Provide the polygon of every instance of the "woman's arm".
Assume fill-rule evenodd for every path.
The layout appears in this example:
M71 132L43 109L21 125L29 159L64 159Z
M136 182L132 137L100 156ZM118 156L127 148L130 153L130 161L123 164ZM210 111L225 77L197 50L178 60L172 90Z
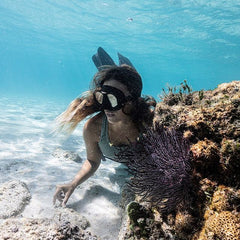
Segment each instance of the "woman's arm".
M58 185L55 193L53 199L53 201L54 205L57 199L61 202L61 206L65 206L69 198L77 186L84 182L85 181L91 176L92 176L99 166L101 161L101 152L98 145L98 140L100 136L100 130L99 126L102 124L99 124L99 117L93 117L86 122L84 126L83 135L86 147L87 156L87 160L84 162L81 168L74 178L70 183L62 185Z

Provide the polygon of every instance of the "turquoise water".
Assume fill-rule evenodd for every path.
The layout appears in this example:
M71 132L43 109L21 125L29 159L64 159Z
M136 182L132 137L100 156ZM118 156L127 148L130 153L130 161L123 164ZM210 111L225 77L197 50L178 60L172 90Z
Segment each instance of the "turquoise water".
M90 58L96 51L98 46L102 46L117 62L117 52L129 57L144 79L144 93L156 97L167 84L179 85L185 78L194 90L207 89L213 89L220 83L240 79L240 63L239 59L240 51L240 0L216 0L212 1L202 0L153 0L145 1L133 0L129 1L119 0L98 1L94 0L0 0L0 94L7 97L11 96L40 97L67 100L71 100L87 89L96 69Z

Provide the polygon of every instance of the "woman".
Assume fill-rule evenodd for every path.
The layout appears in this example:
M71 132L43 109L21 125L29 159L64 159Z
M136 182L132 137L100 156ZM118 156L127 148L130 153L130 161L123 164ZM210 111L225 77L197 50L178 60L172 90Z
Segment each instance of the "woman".
M100 71L96 74L93 80L93 89L88 92L85 96L75 99L68 108L58 119L61 129L73 131L79 122L93 113L98 113L87 120L84 126L83 133L86 148L87 158L80 170L71 182L67 184L57 186L53 201L54 205L57 199L60 201L62 206L65 206L69 198L77 186L89 178L98 168L101 162L105 157L119 161L116 155L121 149L128 146L130 142L136 142L139 135L143 132L146 127L152 123L153 113L153 108L156 104L155 100L149 97L141 98L142 85L142 81L140 76L137 72L131 65L130 61L126 58L119 54L120 63L128 63L117 67L107 53L100 47L97 54L93 56L94 63ZM112 66L102 65L110 63Z

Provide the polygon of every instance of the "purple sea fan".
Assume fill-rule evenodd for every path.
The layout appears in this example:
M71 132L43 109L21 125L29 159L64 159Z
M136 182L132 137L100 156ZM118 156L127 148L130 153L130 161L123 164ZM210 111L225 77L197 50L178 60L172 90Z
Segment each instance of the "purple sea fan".
M165 129L161 126L156 126L155 129L149 129L141 138L137 143L133 144L128 150L122 151L118 154L119 159L125 159L128 167L133 176L129 184L134 192L142 197L142 199L160 207L162 212L169 212L175 209L178 204L185 201L189 196L191 185L191 175L192 171L191 167L190 150L189 142L183 138L181 133L172 129L170 130Z

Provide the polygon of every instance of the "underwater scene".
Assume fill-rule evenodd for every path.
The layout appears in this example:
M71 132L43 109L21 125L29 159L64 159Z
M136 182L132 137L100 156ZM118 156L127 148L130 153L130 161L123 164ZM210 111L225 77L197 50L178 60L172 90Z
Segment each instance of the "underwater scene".
M0 7L0 211L0 239L50 239L135 240L139 239L160 240L168 239L183 240L204 240L211 239L240 240L240 60L240 1L236 0L163 0L156 1L116 0L103 1L87 0L0 0ZM83 164L87 155L83 135L83 127L88 118L81 121L71 135L56 134L56 119L68 106L72 100L89 90L91 81L98 70L92 58L99 48L103 48L118 66L120 54L129 59L142 78L143 85L142 96L151 95L157 102L154 112L153 125L131 150L119 152L118 158L129 159L127 166L109 159L102 161L97 171L86 181L78 186L64 208L53 204L53 198L57 185L71 181Z

